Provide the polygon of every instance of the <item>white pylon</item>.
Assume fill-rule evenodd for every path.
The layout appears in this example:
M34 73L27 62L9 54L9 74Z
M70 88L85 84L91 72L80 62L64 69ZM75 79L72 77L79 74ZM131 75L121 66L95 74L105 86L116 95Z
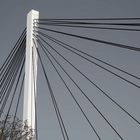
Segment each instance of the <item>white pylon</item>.
M26 46L26 50L25 67L25 78L24 93L23 110L23 121L27 121L29 127L32 127L30 128L35 129L35 107L36 89L37 71L37 53L33 43L33 29L34 19L39 19L39 12L34 10L32 10L28 13L27 18L27 29ZM34 65L34 70L33 68Z

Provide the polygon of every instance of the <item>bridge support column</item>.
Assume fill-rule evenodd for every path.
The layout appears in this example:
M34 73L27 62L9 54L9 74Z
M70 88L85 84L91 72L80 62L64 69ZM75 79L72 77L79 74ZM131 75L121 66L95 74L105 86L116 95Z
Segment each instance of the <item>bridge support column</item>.
M33 42L33 25L34 19L38 19L39 17L39 12L34 10L32 10L28 13L27 18L27 29L26 46L26 51L25 68L25 78L24 93L23 110L23 121L27 121L29 127L32 127L30 128L35 129L35 107L36 89L37 71L37 53L34 47ZM33 66L34 64L34 68L33 70ZM34 81L35 79L35 83Z

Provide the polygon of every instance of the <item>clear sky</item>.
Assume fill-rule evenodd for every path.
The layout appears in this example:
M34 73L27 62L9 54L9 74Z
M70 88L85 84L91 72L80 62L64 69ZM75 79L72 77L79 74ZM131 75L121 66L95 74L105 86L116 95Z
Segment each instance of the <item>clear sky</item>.
M125 17L140 17L140 0L64 0L22 0L24 1L16 0L3 0L0 4L0 66L1 66L23 30L26 26L26 14L32 9L38 10L40 13L40 18L90 18ZM97 67L91 64L79 57L53 44L57 49L60 52L90 78L94 81L115 100L136 118L140 121L140 89L137 88L127 83ZM98 140L96 136L72 99L58 76L53 69L46 57L42 53L44 63L56 97L69 136L71 140ZM98 107L101 111L117 130L124 139L125 140L138 140L140 137L140 126L129 117L104 96L94 87L64 61L54 53L53 54L61 63L65 68L78 83L90 98ZM140 77L140 53L128 50L115 48L105 45L93 42L76 39L62 35L58 35L51 33L47 33L52 36L53 36L82 50L104 60ZM51 101L42 71L39 63L38 74L38 118L39 140L62 140L62 136ZM140 47L140 32L135 32L90 30L71 29L48 27L52 29L56 29L95 38L133 46ZM89 118L103 140L119 140L119 138L95 110L80 93L77 88L75 88L72 82L62 72L58 66L60 71L80 103ZM140 85L140 81L118 72L113 69L111 70Z

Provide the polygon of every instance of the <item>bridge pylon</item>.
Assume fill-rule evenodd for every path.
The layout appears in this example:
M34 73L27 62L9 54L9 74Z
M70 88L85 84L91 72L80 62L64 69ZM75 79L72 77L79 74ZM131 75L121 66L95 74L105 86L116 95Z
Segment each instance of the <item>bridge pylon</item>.
M37 53L35 48L33 44L33 35L34 19L38 19L39 17L39 12L34 10L32 10L28 13L27 18L27 28L26 45L26 50L25 67L25 77L24 90L23 113L23 121L27 121L29 127L32 127L30 128L35 129L35 106L36 90L37 72Z

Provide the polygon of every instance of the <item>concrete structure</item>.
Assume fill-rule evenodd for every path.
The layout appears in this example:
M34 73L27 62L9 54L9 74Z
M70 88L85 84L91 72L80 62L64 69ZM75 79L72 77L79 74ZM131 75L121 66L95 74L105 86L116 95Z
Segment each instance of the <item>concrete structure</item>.
M38 19L39 17L39 12L34 10L32 10L28 13L27 18L27 30L26 47L26 51L25 68L25 80L24 93L23 110L23 121L27 120L29 126L33 129L35 129L35 107L36 89L37 71L37 53L33 43L33 29L34 19ZM34 65L34 69L33 67Z

